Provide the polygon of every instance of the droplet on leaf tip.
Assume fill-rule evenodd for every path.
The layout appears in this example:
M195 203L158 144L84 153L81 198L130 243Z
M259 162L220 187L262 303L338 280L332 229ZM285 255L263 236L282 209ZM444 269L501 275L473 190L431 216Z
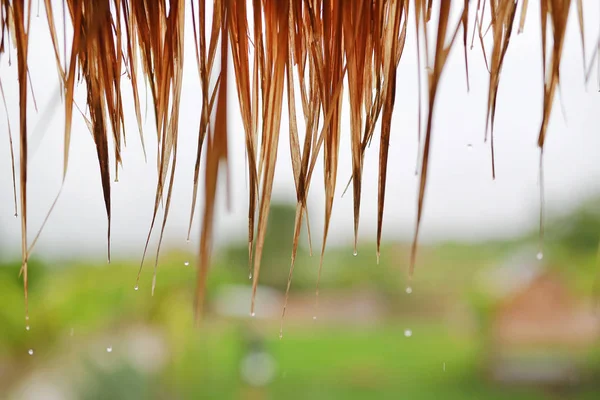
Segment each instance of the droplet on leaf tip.
M30 326L28 325L24 328L28 331L30 330Z
M185 261L184 264L184 266L189 266L190 263L187 261Z
M405 290L407 294L411 294L412 292L412 287L408 286Z
M139 286L137 285L135 285L134 288L135 291L138 291L139 290Z
M31 357L34 353L34 350L33 349L29 349L28 352L28 353Z
M407 328L404 332L405 337L411 337L412 335L412 330L408 329Z
M106 348L106 351L109 353L113 352L112 351L112 346L110 346Z
M538 260L542 260L543 258L543 252L541 251L539 251L536 256L536 257Z
M255 312L251 312L250 316L251 314L251 317L255 317Z

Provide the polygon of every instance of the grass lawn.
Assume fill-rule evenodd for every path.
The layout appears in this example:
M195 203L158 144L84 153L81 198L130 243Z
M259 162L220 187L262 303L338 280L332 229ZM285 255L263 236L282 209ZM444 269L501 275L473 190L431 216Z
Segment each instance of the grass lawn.
M258 398L317 399L539 399L555 398L595 399L598 393L595 388L579 388L553 395L540 389L502 387L487 381L482 366L482 350L479 341L455 336L446 330L442 323L410 323L413 333L410 339L404 336L404 326L391 324L364 329L348 329L323 325L311 327L311 323L301 326L290 327L282 341L277 338L277 325L266 329L265 349L276 359L277 371L271 384L259 391L247 388L240 378L239 367L244 351L242 333L246 326L212 326L185 346L187 350L175 357L173 368L165 383L194 394L222 398L240 398L252 393ZM186 393L178 392L185 398Z

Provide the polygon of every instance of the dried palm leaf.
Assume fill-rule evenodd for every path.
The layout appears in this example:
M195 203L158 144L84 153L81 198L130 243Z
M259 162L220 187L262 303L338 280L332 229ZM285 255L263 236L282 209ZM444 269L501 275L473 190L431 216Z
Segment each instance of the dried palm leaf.
M500 0L496 5L496 1L491 1L492 24L493 38L493 47L490 68L490 74L485 134L487 139L488 128L491 122L490 142L492 166L492 178L495 179L496 174L495 170L494 137L494 123L495 117L497 96L501 71L505 55L508 48L510 37L512 33L513 22L516 14L516 4L514 0Z
M270 22L265 27L265 66L263 78L263 115L262 144L259 167L260 190L259 213L252 279L252 295L250 312L254 316L255 308L255 299L260 271L260 265L266 232L277 154L284 82L284 73L288 50L288 8L289 4L285 1L270 0L263 3L264 18Z
M438 87L447 58L452 45L459 31L460 25L459 23L455 29L448 44L446 44L451 2L442 1L439 7L439 19L437 29L437 33L434 62L433 67L428 76L428 115L421 168L418 197L417 216L414 238L411 248L409 271L409 276L413 275L416 259L418 237L423 210L428 169L430 147L431 141L433 116L436 96Z
M214 5L222 15L222 20L220 25L221 43L220 53L221 71L221 81L219 85L214 129L212 135L208 131L207 157L205 175L204 209L201 232L196 297L195 301L196 309L196 318L198 322L203 311L204 295L210 262L212 243L216 191L218 180L220 164L227 161L228 138L227 109L228 54L227 50L228 42L227 35L229 19L229 0L216 1Z
M418 127L420 179L415 235L411 250L409 274L413 274L427 181L436 97L448 55L461 27L467 88L470 84L467 42L470 13L469 1L395 0L215 0L211 17L206 15L206 0L190 0L196 61L201 84L198 138L188 234L189 239L196 206L202 156L206 158L204 201L196 298L197 315L201 314L210 259L219 170L227 164L228 137L227 64L231 54L248 164L248 256L253 280L252 311L258 282L278 152L284 86L287 90L287 105L292 172L296 193L296 212L290 268L283 317L292 280L302 222L305 218L311 254L312 250L307 202L314 169L321 154L324 161L325 217L317 283L317 300L337 181L340 146L343 92L346 79L350 111L350 148L352 171L347 187L353 185L354 252L358 246L364 155L374 136L376 123L381 122L379 159L377 227L377 259L380 251L391 126L395 95L397 70L407 36L407 21L413 11L416 24L419 123ZM126 145L122 91L122 75L131 81L134 108L142 149L146 157L138 86L143 80L150 88L157 140L157 181L152 218L140 266L141 270L160 207L164 205L152 287L154 292L159 253L170 207L178 154L180 93L183 83L185 0L66 0L62 2L63 55L56 31L57 15L50 0L43 0L65 113L63 187L69 162L73 107L76 81L86 83L86 113L79 111L89 128L95 144L108 223L108 250L110 258L111 192L109 160L115 158L114 180L118 179L122 145ZM27 232L27 84L31 89L32 104L36 107L27 59L31 0L0 0L0 54L7 52L11 63L11 41L16 49L19 86L19 200L21 211L22 269L27 310L27 262L42 229L28 247ZM478 0L474 14L471 49L477 35L490 77L485 131L491 133L492 173L494 177L494 123L499 85L519 0ZM543 151L555 91L560 89L560 65L571 0L540 0L544 89L543 113L537 146ZM596 59L600 70L600 39L587 65L582 0L576 0L577 13L586 82ZM423 54L428 68L427 87L427 122L421 147L421 58ZM463 6L456 28L450 28L450 11L454 5ZM13 170L13 196L17 210L17 195L12 138L9 123L9 138ZM530 2L522 0L518 31L522 32ZM543 235L543 174L540 155L541 200L540 231ZM298 127L297 86L305 128L303 133ZM430 62L428 35L435 38L434 59ZM67 19L74 29L67 54ZM491 49L486 48L484 37L491 31ZM57 200L58 195L42 225L43 229ZM210 32L207 36L207 17L211 19ZM218 53L221 67L213 66ZM553 35L548 39L548 20Z

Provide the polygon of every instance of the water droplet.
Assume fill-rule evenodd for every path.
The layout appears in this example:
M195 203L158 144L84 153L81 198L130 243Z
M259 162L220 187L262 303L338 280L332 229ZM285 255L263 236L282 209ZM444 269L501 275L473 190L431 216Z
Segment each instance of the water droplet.
M279 339L281 340L283 337L283 333L281 330L279 334Z
M411 294L413 290L412 291L412 287L408 286L407 286L405 290L407 294Z
M248 279L251 280L252 278L252 273L249 273Z
M255 312L251 312L250 316L251 314L251 317L255 317Z
M407 328L404 332L405 337L411 337L412 335L412 330L408 329Z
M34 350L33 349L29 349L28 352L28 353L30 356L34 354Z
M17 212L16 214L15 212L14 217L17 218L18 216Z
M190 263L187 261L185 261L184 264L184 266L189 266Z
M468 150L472 150L473 148L473 146L470 142L468 145L467 143L467 148Z
M186 240L186 243L190 243L190 239L188 237Z
M354 250L353 252L353 256L357 256L357 250Z
M134 288L135 291L138 291L139 289L138 285L135 285Z
M25 320L28 321L29 320L29 316L27 316L29 315L25 316Z
M538 260L542 260L543 258L543 252L541 251L539 251L536 256L536 257Z
M313 315L313 320L316 320L317 318L316 314L314 317Z
M30 326L28 325L24 328L28 331L30 330Z
M109 353L113 352L112 351L112 346L110 346L106 348L106 351Z

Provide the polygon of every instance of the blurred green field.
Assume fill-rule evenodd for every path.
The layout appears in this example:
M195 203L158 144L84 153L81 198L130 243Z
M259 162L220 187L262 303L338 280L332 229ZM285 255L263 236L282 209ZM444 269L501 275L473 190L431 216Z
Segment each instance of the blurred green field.
M422 257L432 264L422 266L414 283L414 294L406 296L402 274L390 263L359 268L361 257L349 257L357 264L353 279L332 281L324 274L324 292L337 286L353 288L375 286L379 279L388 282L388 290L397 292L385 298L395 304L396 318L370 326L343 326L319 320L294 321L286 324L284 338L279 340L279 321L224 318L209 314L200 329L194 328L192 302L194 270L184 265L185 254L171 253L160 267L156 295L150 296L151 271L145 271L139 290L134 290L136 266L129 263L114 263L105 267L77 263L54 268L32 263L30 279L31 330L25 331L21 282L17 279L18 265L1 268L0 295L4 303L15 305L0 310L0 360L12 370L0 381L8 393L27 374L64 357L72 359L64 368L86 368L85 380L76 384L78 398L94 399L111 398L229 398L356 399L362 398L527 399L559 398L596 399L600 388L596 386L571 388L572 392L549 392L545 389L498 386L487 379L485 345L481 332L464 333L446 321L411 311L422 309L424 304L446 296L465 297L476 303L477 296L470 290L469 276L494 249L481 249L481 258L473 256L476 248L458 250L456 246L445 246ZM151 327L165 340L169 355L159 371L148 374L139 372L120 356L124 345L119 342L123 332L136 324ZM240 364L249 347L249 335L259 338L265 350L275 361L276 371L272 382L263 388L251 388L240 378ZM106 337L112 353L104 352L101 357L118 361L108 370L97 367L80 347L100 335ZM223 284L236 280L229 269L217 264L212 272L208 298ZM451 273L449 266L458 262L463 265L462 274ZM330 258L347 261L342 251L332 250ZM405 337L404 330L412 329L412 337ZM26 354L29 348L36 349L33 357ZM573 279L573 287L579 284L577 279ZM389 283L395 273L396 279Z
M373 322L343 322L325 319L293 318L286 319L283 339L279 338L279 318L227 317L215 311L218 289L232 285L249 287L245 244L222 249L216 254L208 286L207 312L200 328L194 327L192 306L195 280L193 251L184 248L161 254L155 295L151 297L152 265L145 265L138 290L134 290L138 262L117 259L107 266L104 262L31 260L29 274L30 321L25 321L22 280L18 276L20 264L13 261L0 266L0 337L0 397L12 399L47 398L34 395L37 388L59 387L58 398L91 399L285 398L300 399L600 399L600 347L580 355L587 374L585 380L559 386L501 385L490 380L489 365L488 321L495 306L477 284L480 272L497 264L528 243L535 243L535 236L502 242L470 244L450 243L420 249L418 267L408 296L406 275L407 245L385 245L380 265L375 264L374 244L363 244L355 258L349 248L330 248L326 254L320 293L355 293L362 291L377 293L386 307L385 317ZM597 274L596 242L587 238L595 231L576 226L570 230L584 239L548 231L544 265L560 274L567 288L580 299L594 299ZM283 291L288 271L289 252L283 240L266 251L261 282L268 287ZM318 260L300 250L291 296L313 296ZM272 374L265 385L252 385L240 370L249 354L257 351L271 358ZM580 220L590 224L589 216Z

